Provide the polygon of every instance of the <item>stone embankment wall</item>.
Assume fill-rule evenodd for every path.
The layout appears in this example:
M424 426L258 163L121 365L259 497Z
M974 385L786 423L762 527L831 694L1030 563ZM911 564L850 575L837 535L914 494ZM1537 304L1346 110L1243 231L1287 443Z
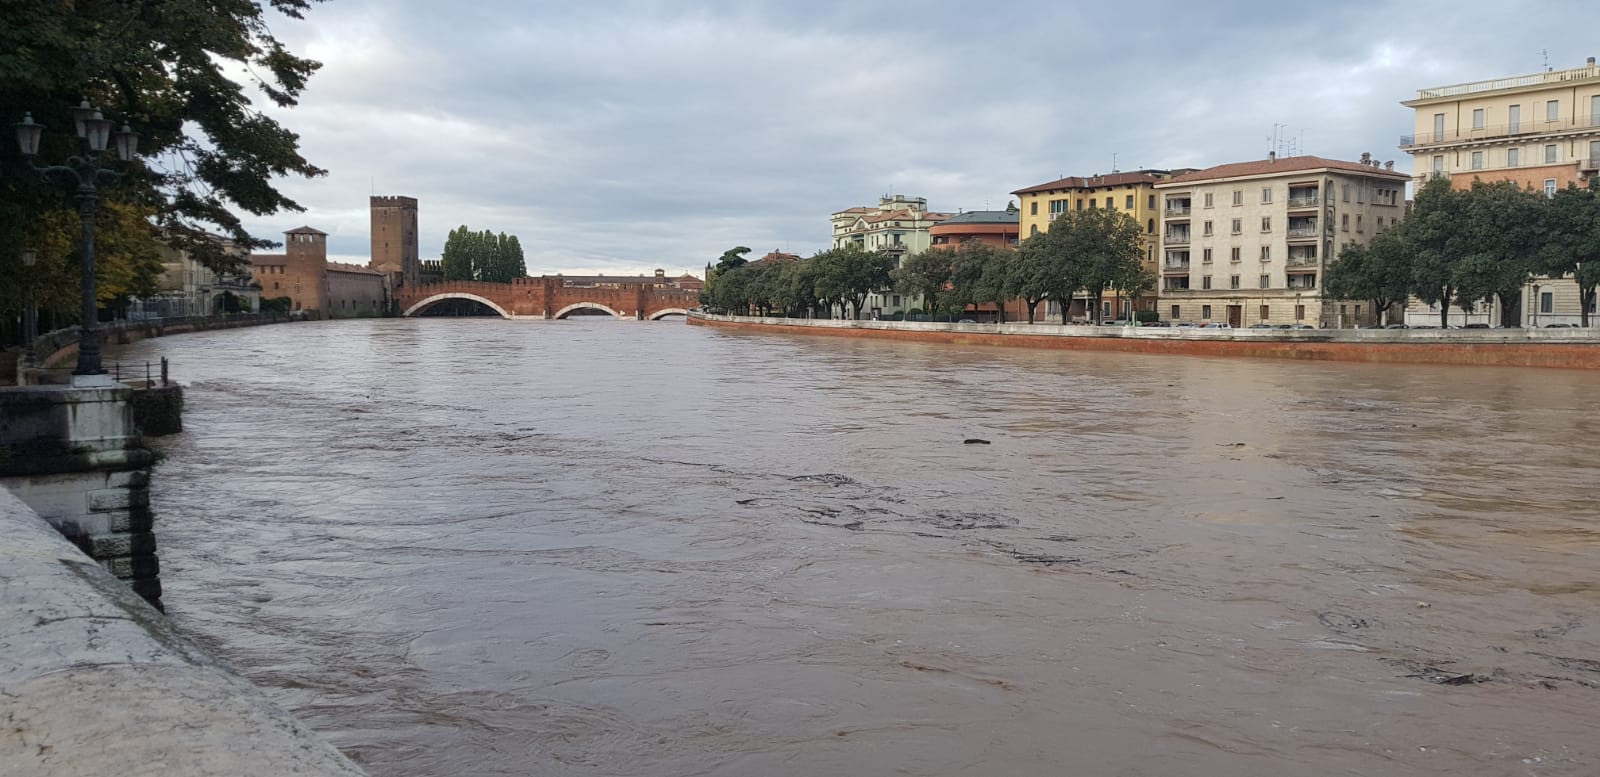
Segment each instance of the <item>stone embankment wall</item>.
M144 445L133 423L129 387L114 384L106 387L29 386L0 390L0 485L10 489L78 548L159 608L161 589L148 487L153 455Z
M692 313L687 323L752 332L889 339L916 342L1204 356L1234 356L1333 361L1590 369L1600 369L1600 329L1378 330L1274 330L1078 326L1046 324L980 324L792 319L732 316Z
M163 777L280 777L361 777L361 770L246 681L238 677L172 629L168 621L93 560L87 558L15 496L0 490L0 620L0 771L8 777L57 777L63 775L159 775Z
M42 335L26 350L17 355L10 368L0 367L0 385L55 383L65 383L78 350L79 329L75 326ZM101 343L125 344L149 338L195 331L244 327L289 322L287 318L256 315L243 315L226 318L201 317L140 321L124 321L101 324ZM10 361L11 353L0 355Z

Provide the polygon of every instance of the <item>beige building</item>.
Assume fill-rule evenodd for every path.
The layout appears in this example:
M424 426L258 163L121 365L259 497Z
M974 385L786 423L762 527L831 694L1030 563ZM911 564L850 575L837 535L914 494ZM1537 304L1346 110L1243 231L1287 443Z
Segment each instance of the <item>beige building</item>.
M881 197L877 207L865 206L849 208L832 214L832 247L840 248L852 245L871 251L880 251L895 257L898 263L906 257L926 250L932 245L931 228L947 219L950 214L928 211L926 198L896 195ZM870 294L866 302L866 309L882 315L898 314L920 306L920 299L888 290L881 293Z
M1413 156L1413 176L1419 184L1436 175L1448 176L1456 188L1468 188L1474 180L1495 181L1509 180L1549 194L1572 183L1583 187L1600 169L1600 68L1592 57L1584 67L1497 79L1419 89L1415 98L1401 103L1415 110L1413 133L1401 137L1400 148ZM1566 279L1538 279L1524 287L1521 324L1529 326L1580 322L1579 293L1576 284ZM1481 305L1477 314L1453 310L1451 324L1478 323L1499 325L1499 305ZM1406 311L1409 324L1438 325L1438 309L1414 301Z
M1332 328L1374 324L1377 317L1369 302L1325 299L1323 292L1324 273L1346 243L1366 243L1378 231L1398 221L1404 213L1406 175L1364 156L1360 163L1301 156L1227 164L1177 176L1154 185L1161 198L1161 279L1158 310L1166 321L1232 325L1301 325Z
M234 299L231 309L244 312L258 311L259 307L260 289L253 281L248 271L217 273L196 260L187 251L161 246L160 253L163 268L159 294L134 301L128 312L129 318L163 318L218 315L231 312L227 299L230 294ZM215 237L226 253L240 254L232 241Z

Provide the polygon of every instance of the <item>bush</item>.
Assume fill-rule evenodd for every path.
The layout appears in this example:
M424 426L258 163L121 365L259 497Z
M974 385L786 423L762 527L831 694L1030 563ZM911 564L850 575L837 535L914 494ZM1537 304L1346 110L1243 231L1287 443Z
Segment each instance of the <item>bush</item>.
M1155 322L1160 320L1159 312L1154 310L1141 310L1135 312L1135 318L1140 323L1148 323Z

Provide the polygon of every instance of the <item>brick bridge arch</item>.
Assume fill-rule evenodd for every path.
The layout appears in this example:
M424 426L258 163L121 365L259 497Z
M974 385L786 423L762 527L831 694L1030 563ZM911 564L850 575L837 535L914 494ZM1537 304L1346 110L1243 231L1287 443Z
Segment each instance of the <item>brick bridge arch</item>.
M512 283L489 283L470 281L450 281L401 288L396 295L396 307L405 316L415 316L440 301L448 299L467 299L482 303L507 319L551 319L563 317L580 308L602 310L620 319L658 320L668 315L685 313L699 304L699 292L675 287L653 278L624 278L576 283L559 276L515 279Z

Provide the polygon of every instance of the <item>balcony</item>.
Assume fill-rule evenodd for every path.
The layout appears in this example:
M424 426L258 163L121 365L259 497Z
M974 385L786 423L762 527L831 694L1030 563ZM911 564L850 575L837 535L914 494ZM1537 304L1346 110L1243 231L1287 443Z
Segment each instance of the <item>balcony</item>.
M1290 290L1314 290L1318 287L1316 286L1317 276L1313 274L1307 274L1303 275L1289 275L1287 278L1287 288Z
M1191 213L1191 208L1188 204L1176 205L1169 203L1164 212L1164 218L1187 218Z
M1191 235L1189 231L1171 231L1166 233L1163 237L1163 242L1168 245L1188 245L1191 241Z
M1318 267L1320 263L1319 259L1314 253L1304 254L1297 254L1291 253L1286 260L1286 266L1291 269L1296 268L1313 268Z
M1600 171L1600 157L1593 157L1585 159L1581 159L1579 163L1580 171L1587 172L1593 172Z
M1172 274L1187 274L1190 270L1191 264L1189 260L1167 260L1162 266L1162 272Z
M1315 208L1319 207L1321 203L1319 194L1313 190L1305 194L1291 194L1287 201L1287 207L1292 210Z
M1317 221L1313 219L1296 219L1289 222L1287 233L1288 238L1292 240L1301 239L1314 239L1321 236Z
M1521 121L1517 123L1475 128L1449 129L1400 136L1400 147L1410 148L1449 143L1489 140L1593 129L1600 126L1600 115L1572 116L1553 122L1536 119Z

